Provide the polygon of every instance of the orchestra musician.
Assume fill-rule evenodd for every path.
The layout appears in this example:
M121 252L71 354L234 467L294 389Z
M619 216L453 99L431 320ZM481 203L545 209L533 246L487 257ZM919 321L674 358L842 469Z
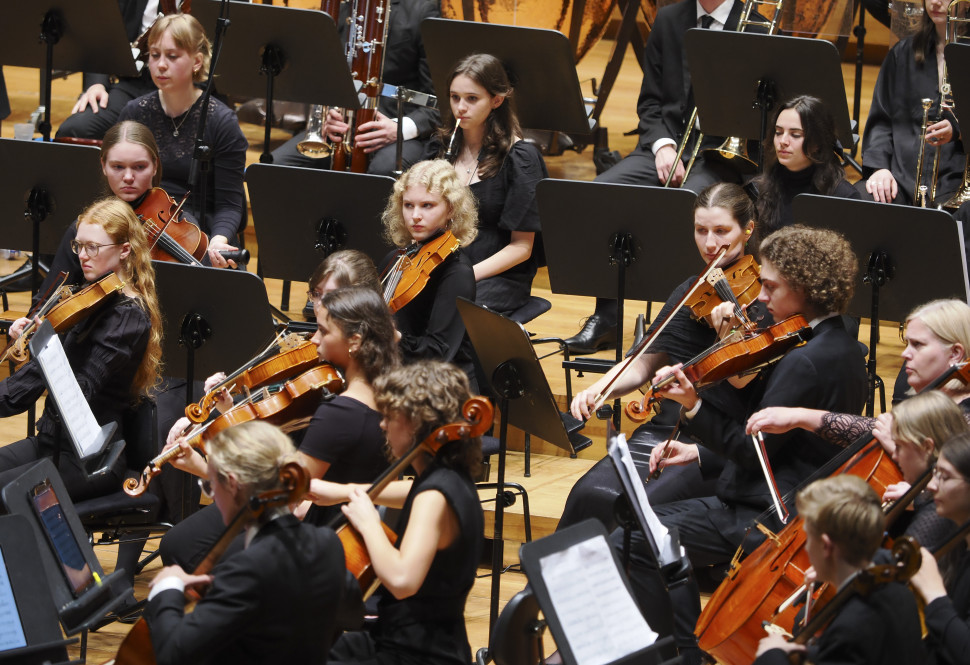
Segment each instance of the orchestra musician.
M119 77L115 80L104 74L84 72L82 80L83 90L69 116L59 125L55 137L60 138L71 137L87 139L102 139L108 129L117 123L121 111L128 102L157 90L148 68L142 67L138 75L131 77ZM133 43L151 27L159 12L167 13L164 5L169 4L176 10L182 4L182 0L172 0L168 3L157 0L118 0L128 42Z
M189 176L195 148L195 139L203 110L200 103L204 92L196 85L207 78L212 48L202 27L193 16L185 14L173 14L159 18L148 35L149 53L148 67L158 90L131 101L121 111L119 120L133 119L147 126L155 137L163 165L162 188L178 202L190 189ZM236 249L237 238L244 225L246 211L243 177L248 142L242 134L234 112L214 97L209 102L204 140L212 148L212 161L205 187L209 193L202 230L209 235L208 260L214 268L230 266L218 251ZM201 191L203 187L201 182L191 193L184 211L197 221L201 216Z
M347 591L344 553L334 531L300 523L285 504L265 509L257 520L245 524L245 548L220 560L210 575L190 574L177 565L164 567L153 579L144 616L149 628L157 665L195 662L247 664L278 662L323 663L337 628L340 607ZM280 478L280 466L296 459L291 441L278 428L263 422L245 422L222 431L207 444L208 457L204 486L226 526L255 495L284 488ZM186 613L186 588L212 585L191 613Z
M379 270L386 282L398 268L406 270L405 263L396 262L406 248L416 246L420 250L450 232L461 245L449 254L427 275L427 282L415 296L395 312L394 320L401 337L399 344L403 361L407 363L422 359L436 359L459 363L471 377L469 342L465 341L465 327L455 305L457 296L474 300L476 292L475 277L471 262L465 249L476 237L477 214L474 196L450 163L444 160L419 161L396 181L382 216L385 238L400 249L391 252L381 263Z
M756 200L760 236L765 237L781 227L793 224L792 200L799 194L818 194L858 200L861 196L845 177L845 172L836 151L838 147L834 118L825 104L817 98L803 95L791 99L780 106L775 115L773 136L765 139L763 151L765 156L763 172L751 182L757 193Z
M146 127L134 121L124 121L110 127L104 135L100 150L100 159L105 186L105 195L111 195L128 202L135 210L150 190L161 183L161 168L158 150L154 137ZM68 283L77 283L83 277L78 256L71 249L77 227L77 219L68 226L62 237L47 274L32 302L32 307L37 306L44 295L59 281L58 276L61 272L68 273ZM15 340L29 320L22 319L13 322L9 335Z
M843 412L861 412L867 390L863 356L857 342L846 332L841 316L851 299L858 263L847 241L836 232L794 225L780 229L760 243L762 288L759 297L777 322L799 314L813 327L810 341L792 350L750 384L747 410L727 412L700 396L679 365L658 369L654 383L673 371L676 381L662 390L664 397L683 405L682 428L704 446L672 441L651 453L650 468L689 464L705 465L704 454L712 450L724 460L724 467L717 479L716 495L682 500L657 506L655 512L664 526L676 526L694 569L727 563L741 544L750 521L772 505L771 493L750 436L745 435L745 421L749 412L774 405L820 407L837 404ZM782 495L829 460L840 449L808 431L782 435L768 434L763 441L777 488ZM686 584L669 589L674 608L674 636L687 664L701 662L693 630L701 609L697 584L693 573ZM649 608L657 574L656 561L642 533L633 532L630 579L641 608ZM622 541L622 533L614 532L615 543Z
M486 54L473 54L462 59L451 72L448 80L451 114L439 132L440 144L437 157L448 159L454 166L464 184L468 185L478 202L478 236L466 251L474 267L477 303L504 314L510 314L527 303L539 262L537 254L541 245L539 234L541 230L535 193L538 181L549 176L541 153L533 143L525 141L511 101L513 89L504 66L496 57Z
M161 319L155 292L155 279L144 230L128 203L118 198L109 197L92 204L79 215L76 238L70 244L79 257L84 281L90 284L111 273L124 282L123 290L108 296L103 306L68 331L63 339L65 353L81 389L98 423L118 423L117 437L122 436L122 417L142 397L151 393L157 384L161 352ZM108 473L89 477L81 465L67 431L54 409L53 400L47 400L34 436L0 447L0 487L22 474L25 466L44 457L52 458L73 501L77 501L116 492L124 479L125 459L123 454ZM0 416L8 416L23 412L44 394L47 387L37 361L33 358L0 384Z
M903 481L887 487L881 499L885 503L899 500L924 473L935 465L942 443L959 434L970 431L962 410L945 394L936 390L929 390L897 404L891 413L880 414L872 433L892 457L902 473ZM900 518L901 524L890 524L890 536L895 537L901 534L913 536L925 547L934 548L943 543L953 532L953 523L937 515L931 493L925 490L915 497L909 510Z
M434 90L420 29L421 23L428 18L437 18L441 16L439 3L428 0L390 0L390 16L384 53L383 82L419 92L433 94ZM369 155L368 173L379 175L391 175L396 168L397 100L380 97L376 120L358 125L354 142ZM429 141L440 120L438 109L404 103L402 161L405 170L423 158ZM274 164L325 169L330 167L330 157L315 159L301 155L296 146L306 138L306 131L297 133L294 137L272 152ZM331 108L327 114L323 134L335 143L340 143L350 127L340 109ZM343 28L349 15L350 2L341 2L340 15L336 17L338 28Z
M950 299L932 301L916 308L905 320L906 346L902 353L906 380L911 390L919 392L928 386L952 365L964 361L970 345L970 306L961 300ZM782 433L798 428L811 432L836 445L844 447L876 428L876 419L852 413L829 412L804 408L771 407L752 414L747 425L749 432ZM938 388L961 407L970 422L970 389L959 379L953 378Z
M344 633L330 653L330 665L350 663L412 663L457 665L471 662L472 656L466 632L464 616L465 601L473 583L483 540L483 514L473 481L481 461L481 445L478 437L445 443L433 457L424 451L412 463L416 479L393 481L374 499L377 503L402 509L397 545L389 540L364 485L343 485L317 480L312 481L310 495L319 504L345 503L343 513L362 537L374 570L384 589L378 608L378 622L373 632ZM470 395L466 376L454 366L440 361L420 361L380 376L376 383L377 402L391 455L398 458L441 426L461 420L461 408Z
M927 646L935 662L941 665L955 665L965 661L970 645L970 535L965 535L962 540L938 562L927 548L922 549L922 565L910 581L926 603L925 620L928 633ZM970 434L961 434L944 443L932 478L928 488L933 495L938 515L964 526L970 519Z
M687 125L693 109L693 101L684 43L686 31L694 27L716 30L736 30L745 4L739 0L683 0L658 10L646 44L644 74L637 106L639 139L636 148L620 162L597 176L596 182L657 186L665 183L672 168L674 173L671 183L698 192L718 181L741 183L741 175L731 167L705 158L701 149L685 183L684 176L686 163L693 145L688 145L680 162L674 165L679 143L690 129ZM614 346L616 337L616 302L610 299L597 298L595 310L577 334L565 341L573 354L586 354ZM702 148L716 148L725 137L704 136Z
M915 205L917 163L921 145L923 111L921 100L925 98L934 100L924 140L928 157L923 171L925 185L929 185L929 175L935 151L939 150L939 173L936 198L942 203L948 199L961 184L966 158L959 141L960 131L953 111L940 109L941 89L944 66L943 51L945 44L948 0L924 0L924 12L919 29L916 33L897 42L890 50L880 69L865 129L862 158L865 179L857 185L864 197L880 202L890 202Z
M649 348L620 379L613 381L623 365L616 366L588 388L577 393L570 406L574 417L585 420L591 417L591 409L598 396L612 383L605 397L605 402L636 391L638 387L648 383L660 368L666 365L686 362L714 344L730 327L722 325L723 308L702 320L694 319L688 306L674 311L696 279L691 276L671 293L647 334L651 337L663 321L672 315L670 323L652 341ZM740 186L732 183L717 183L703 190L694 203L693 234L699 256L706 264L714 259L721 248L726 246L727 250L719 265L727 271L748 253L749 242L755 229L755 211L751 200ZM613 507L620 490L617 477L610 461L604 457L575 484L568 496L558 528L563 528L594 516L611 529L615 526ZM647 483L646 488L652 505L691 496L697 491L713 492L718 465L711 463L705 465L703 477L700 468L694 465L671 468L658 478ZM669 400L661 401L661 410L650 422L639 427L627 441L631 449L642 453L633 456L635 461L647 460L653 446L663 441L671 434L679 414L679 405ZM715 389L706 393L706 398L725 400L724 409L741 407L734 389ZM644 462L639 469L641 477L648 477L649 473Z
M863 479L850 475L838 475L816 481L798 493L796 503L806 536L806 548L816 579L839 589L852 583L853 576L872 565L873 558L883 539L885 519L878 497ZM926 655L922 645L918 610L912 592L901 582L891 581L875 585L869 593L851 596L807 651L808 659L817 665L889 665L897 663L924 663ZM777 634L771 634L760 641L755 665L790 664L789 653L805 651L805 647Z
M315 302L317 330L313 338L321 361L330 363L344 374L345 388L342 393L321 400L300 443L298 456L313 478L333 479L337 482L369 482L385 468L384 443L375 394L374 384L380 374L396 367L399 358L390 312L378 293L366 286L349 286L326 291ZM170 530L162 539L160 550L164 563L178 563L185 568L194 568L220 533L218 514L208 506ZM204 459L182 436L188 420L177 421L170 434L166 449L179 444L186 454L172 461L176 466L201 477L205 474ZM310 523L321 525L328 523L336 511L303 505L298 514ZM232 407L227 394L220 400L219 409ZM210 378L209 387L226 377L217 375ZM328 284L317 282L312 289L322 291Z

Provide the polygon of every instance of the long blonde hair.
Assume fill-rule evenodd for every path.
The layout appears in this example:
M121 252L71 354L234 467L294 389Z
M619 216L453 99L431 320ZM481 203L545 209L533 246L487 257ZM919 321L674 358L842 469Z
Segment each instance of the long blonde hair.
M86 223L101 227L115 243L129 243L131 250L122 263L127 287L136 294L136 300L148 315L150 322L149 337L147 347L131 387L133 395L148 395L158 382L161 365L162 321L155 288L155 272L151 262L148 241L142 225L128 203L113 196L96 201L79 215L78 224Z
M920 305L910 313L905 322L907 326L913 319L919 319L942 343L951 345L960 344L963 348L965 356L970 353L970 306L961 300L953 299L939 299ZM952 379L939 388L959 393L965 389L963 383L958 379Z
M177 13L164 16L158 19L152 27L148 36L148 43L150 47L159 41L167 30L177 47L191 55L201 54L203 59L201 68L193 73L193 81L198 82L205 80L208 75L211 59L211 45L202 26L196 18L188 14Z

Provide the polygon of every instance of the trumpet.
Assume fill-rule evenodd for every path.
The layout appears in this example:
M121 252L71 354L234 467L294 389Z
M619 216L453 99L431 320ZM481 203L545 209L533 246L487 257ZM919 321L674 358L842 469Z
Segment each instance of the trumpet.
M721 145L716 148L705 149L704 153L717 160L736 167L742 173L750 173L757 169L757 164L748 154L745 140L739 137L727 137ZM752 12L756 13L756 5L770 5L774 8L772 18L768 25L768 35L774 34L777 28L782 6L784 0L746 0L736 28L736 32L744 32L749 25L765 25L762 21L752 20ZM675 161L663 187L670 187L677 163L681 160L697 122L697 109L695 105L685 129L683 138L678 148ZM700 148L704 135L699 128L691 156L686 166L682 184L687 180Z
M297 144L297 149L299 153L309 158L318 159L329 157L332 152L332 145L328 138L323 135L324 119L328 111L327 107L320 105L311 105L304 139Z

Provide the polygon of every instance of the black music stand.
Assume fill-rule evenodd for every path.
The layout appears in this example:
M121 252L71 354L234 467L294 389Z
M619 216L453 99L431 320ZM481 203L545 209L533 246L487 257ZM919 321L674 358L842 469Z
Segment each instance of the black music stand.
M3 38L0 42L0 64L37 68L45 72L45 88L41 102L44 108L44 118L39 128L45 141L50 141L51 124L50 119L52 73L53 69L92 72L130 77L138 75L118 5L114 0L41 0L27 3L7 3L4 9L4 23Z
M8 139L0 139L0 178L8 195L0 197L0 245L14 249L29 249L32 253L31 261L10 275L0 279L0 289L30 274L32 294L39 288L41 270L46 275L48 268L39 261L40 254L55 254L65 231L83 209L94 200L102 189L103 176L100 166L100 150L94 147Z
M272 165L254 164L247 169L245 178L248 188L259 251L258 271L262 277L302 282L307 279L320 262L332 253L341 249L356 249L368 255L377 266L393 247L383 239L382 213L395 181L391 177ZM284 310L289 310L289 289L286 283L281 305Z
M255 275L247 272L155 261L157 295L165 324L163 343L163 358L167 376L186 379L187 403L194 402L193 389L196 376L207 377L216 372L240 366L266 345L274 333L271 311L264 283Z
M871 322L868 360L869 390L866 415L873 416L875 387L880 380L876 374L876 348L880 320L901 321L918 305L935 299L955 297L966 302L970 300L970 295L962 225L948 214L940 210L802 194L795 198L792 206L796 222L815 227L832 229L845 234L859 260L860 276L869 289L857 288L849 307L849 313L855 316L868 316ZM893 288L884 289L890 282Z
M617 333L615 363L622 361L624 308L626 298L662 302L686 278L685 267L698 265L697 250L687 230L697 195L688 190L591 182L545 179L538 184L536 196L543 228L543 240L549 272L551 290L555 293L617 299ZM582 371L605 372L613 365L596 359L579 358L563 363L566 368ZM613 419L619 427L618 400ZM660 251L652 250L657 243L664 248Z
M584 134L590 133L590 124L578 78L572 49L567 38L558 31L442 19L427 19L422 22L421 30L428 61L438 98L448 100L447 77L461 58L474 53L489 53L501 60L510 74L515 92L513 96L518 119L523 128L548 130Z
M796 95L812 95L824 101L835 119L837 136L844 148L851 149L855 142L850 122L839 53L831 42L816 39L724 31L693 29L687 31L685 42L693 89L702 130L711 136L735 136L762 141L769 135L773 109Z
M224 40L225 66L219 71L218 86L221 91L245 97L265 97L267 110L264 131L264 150L260 157L260 163L273 163L269 147L274 98L302 103L358 108L357 96L333 18L320 11L233 1L232 6L232 30L227 32ZM210 30L215 24L222 3L216 0L196 0L191 13Z
M632 596L632 589L614 550L609 544L605 527L596 520L589 519L521 547L520 558L524 570L558 648L563 664L576 665L598 656L611 665L672 665L680 662L672 635L648 644L642 638L646 624ZM624 644L625 637L633 637L634 647ZM597 620L589 620L591 610L598 613ZM585 580L585 584L576 584L577 575Z
M40 662L66 663L68 658L65 646L76 643L78 638L68 640L62 639L58 616L51 597L51 591L41 562L39 550L34 538L30 521L24 515L2 515L0 519L0 605L4 612L2 638L0 642L0 661L10 665L29 665Z
M494 395L499 395L501 412L493 542L491 602L490 609L490 634L497 618L501 572L503 560L505 468L509 422L526 432L542 438L574 455L577 450L566 431L557 406L527 333L521 325L502 315L477 305L472 301L459 297L456 303L483 371L483 377Z
M66 634L71 635L93 628L105 615L119 607L132 592L132 586L126 581L124 570L117 570L106 576L100 565L58 472L50 459L45 458L36 463L17 479L2 488L2 500L9 513L26 517L31 524L35 542L40 552L39 560L42 565L61 624ZM48 480L59 501L63 518L56 523L64 527L50 536L33 503L32 489ZM52 537L56 537L60 550L70 556L80 556L93 574L96 583L77 594L68 584L52 544Z

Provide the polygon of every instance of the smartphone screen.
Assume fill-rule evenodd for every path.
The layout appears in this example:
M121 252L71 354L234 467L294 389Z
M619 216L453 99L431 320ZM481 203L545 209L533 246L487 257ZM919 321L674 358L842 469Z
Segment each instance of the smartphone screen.
M56 556L69 586L76 597L94 583L94 578L72 531L57 497L49 481L47 480L31 489L31 498L52 549Z

